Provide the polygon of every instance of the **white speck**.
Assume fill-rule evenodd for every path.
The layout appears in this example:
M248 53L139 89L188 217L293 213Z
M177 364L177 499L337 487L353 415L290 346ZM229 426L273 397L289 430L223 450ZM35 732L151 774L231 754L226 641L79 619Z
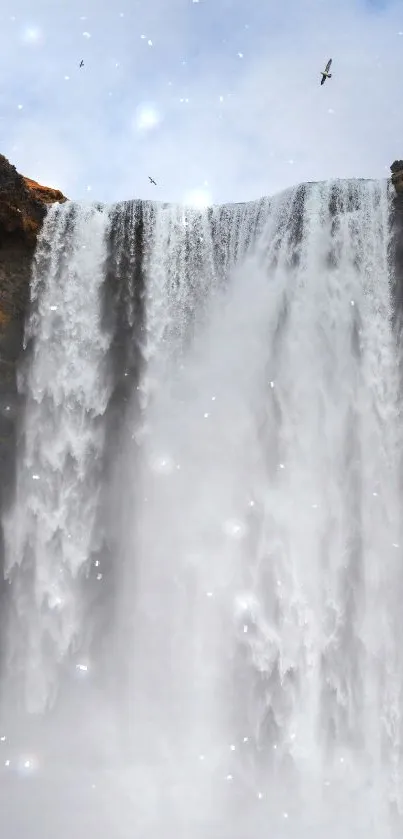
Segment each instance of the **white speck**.
M146 35L142 34L140 37L142 38L140 39L144 39L142 40L146 39Z
M5 762L5 766L8 767L10 766L10 760L6 760Z
M378 493L374 491L373 493L372 493L374 497L377 497L378 495Z
M204 418L208 418L210 416L209 413L205 413L204 416Z
M87 190L88 192L92 190L92 186L91 185L87 185Z
M247 634L248 632L248 627L249 626L245 625L244 624L243 629L244 634Z
M400 36L402 36L403 35L403 31L399 31L397 34Z
M24 768L29 769L31 766L31 762L28 760L24 762Z
M226 776L226 780L228 781L232 781L233 780L233 776L230 774Z
M244 53L238 52L237 55L241 60L244 57L243 54Z
M393 543L393 547L395 548L399 548L399 544L395 543Z
M211 598L212 596L213 598L213 593L212 591L208 591L207 593L207 597Z
M98 560L96 560L94 564L96 566L94 567L99 567L100 565L100 561Z
M279 467L280 469L284 469L285 467L285 465L281 463L280 462Z
M255 502L252 500L251 499L248 503L248 505L251 509L252 508L255 506Z
M96 785L94 784L92 784L91 787L92 789L96 789Z
M62 606L63 602L63 601L60 596L55 596L52 600L50 604L51 607L58 607Z
M329 115L330 114L334 114L334 109L330 108L328 110Z
M83 21L87 20L87 17L86 16L82 16L81 15L80 20Z
M19 104L18 107L19 110L22 110L23 109L23 105L21 104Z
M342 756L340 759L340 763L344 763L344 759Z
M294 164L294 160L293 159L289 159L288 162L291 166L292 165Z
M82 33L83 37L84 37L88 39L91 38L91 34L88 32L84 32Z
M33 474L32 477L33 480L40 480L40 476L36 474Z
M70 80L70 77L67 75L65 75L64 78L65 81Z
M242 538L245 533L245 527L243 523L235 520L229 520L225 522L224 521L223 530L225 534L231 537L238 538Z
M10 406L6 406L5 409L6 412L9 412L11 410Z
M222 102L224 101L224 97L221 95L220 94L219 101Z
M312 507L312 509L317 509L318 507L318 505L317 504L313 504Z
M121 11L119 16L122 18L124 17L124 13L122 12Z
M76 667L76 669L82 672L88 672L88 665L84 664L77 664Z
M260 792L258 792L257 795L258 799L262 799L263 798L263 794Z
M101 581L103 577L102 573L98 573L96 579L98 580L96 581Z
M236 749L235 745L231 744L230 746L230 750L234 752Z
M156 105L151 102L146 102L138 106L136 111L134 127L139 131L146 132L155 129L160 123L162 118Z
M287 812L284 812L283 815L284 818L287 819L289 818L287 817L289 817Z
M350 304L353 308L355 306L355 302L356 301L352 300L351 299Z
M151 464L153 471L159 474L163 475L167 475L172 473L175 464L173 460L170 455L162 455L154 458Z
M205 757L204 755L199 755L199 760L202 761L206 758Z
M27 44L31 44L35 45L43 41L43 34L40 28L35 26L26 28L22 34L22 40Z
M216 400L216 396L213 396L212 399L212 401L215 401Z
M5 742L7 738L6 737L4 734L3 736L1 736L0 740L1 742Z
M269 383L271 388L273 389L275 385L274 386L274 381L270 381Z
M153 43L151 39L150 38L147 42L148 46L151 47L153 46Z
M249 737L245 736L243 739L243 742L246 743L249 741Z

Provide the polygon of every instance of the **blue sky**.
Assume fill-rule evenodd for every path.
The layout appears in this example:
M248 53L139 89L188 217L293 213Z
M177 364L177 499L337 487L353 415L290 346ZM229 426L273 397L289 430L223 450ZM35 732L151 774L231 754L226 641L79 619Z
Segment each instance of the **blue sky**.
M276 192L297 182L335 177L386 177L392 160L403 155L403 109L400 98L403 75L403 0L152 0L0 0L0 149L24 174L62 189L69 197L110 201L133 197L180 201L215 201L245 200ZM329 56L333 56L333 79L320 88L318 74ZM149 173L158 181L157 189L148 184Z

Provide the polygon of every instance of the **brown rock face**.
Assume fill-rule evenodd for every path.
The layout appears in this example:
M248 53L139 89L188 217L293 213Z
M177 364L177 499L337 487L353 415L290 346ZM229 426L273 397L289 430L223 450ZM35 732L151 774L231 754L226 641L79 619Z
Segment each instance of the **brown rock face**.
M28 299L31 263L34 252L37 235L41 227L48 205L55 202L63 202L67 200L60 191L42 186L31 180L20 175L4 156L0 154L0 479L0 495L4 485L4 480L10 472L14 451L15 421L17 414L16 362L21 351L24 317Z
M29 271L37 236L45 215L47 205L56 202L63 202L67 200L60 191L42 186L31 180L20 175L4 156L0 154L0 338L1 336L1 327L24 310L29 286Z

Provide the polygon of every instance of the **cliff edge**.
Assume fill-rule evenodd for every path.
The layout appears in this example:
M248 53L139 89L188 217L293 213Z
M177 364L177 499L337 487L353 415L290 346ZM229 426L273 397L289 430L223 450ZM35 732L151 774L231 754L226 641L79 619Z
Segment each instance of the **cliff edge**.
M29 284L30 265L34 250L37 236L46 213L47 206L52 203L67 201L66 197L58 190L42 186L34 181L19 174L4 156L0 154L0 332L11 319L23 313L25 309Z

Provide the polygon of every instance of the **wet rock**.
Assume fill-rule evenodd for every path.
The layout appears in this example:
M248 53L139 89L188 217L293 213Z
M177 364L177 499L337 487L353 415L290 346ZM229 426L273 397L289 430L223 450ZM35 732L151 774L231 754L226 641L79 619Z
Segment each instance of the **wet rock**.
M391 178L392 183L394 186L397 194L403 194L403 160L395 160L390 167L392 173Z

